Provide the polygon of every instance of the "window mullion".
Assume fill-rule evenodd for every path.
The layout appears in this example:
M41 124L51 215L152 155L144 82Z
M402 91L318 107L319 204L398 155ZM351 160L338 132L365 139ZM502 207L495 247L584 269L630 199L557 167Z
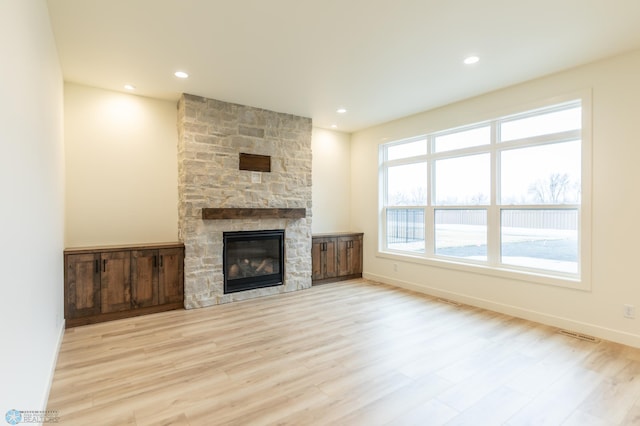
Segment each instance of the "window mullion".
M427 174L428 178L427 191L427 204L424 215L425 221L425 256L432 257L434 253L434 239L435 231L433 203L433 199L435 179L434 161L433 157L434 145L434 138L431 134L426 141L428 141L427 148L428 159L427 162Z
M499 194L500 170L499 153L497 146L499 139L499 127L496 121L491 122L491 140L490 147L491 179L490 202L487 213L487 260L488 264L494 266L499 264L500 258L500 212L498 206Z
M434 246L435 240L435 228L434 213L434 209L433 205L428 205L430 206L425 207L425 216L424 214L425 222L425 255L428 257L433 257L435 250Z

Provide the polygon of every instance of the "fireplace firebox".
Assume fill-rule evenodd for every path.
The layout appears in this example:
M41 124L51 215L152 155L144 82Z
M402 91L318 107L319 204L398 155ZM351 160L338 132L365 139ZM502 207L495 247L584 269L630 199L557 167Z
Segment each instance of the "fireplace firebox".
M224 294L253 289L281 285L284 279L284 230L266 230L259 231L223 232L223 239Z

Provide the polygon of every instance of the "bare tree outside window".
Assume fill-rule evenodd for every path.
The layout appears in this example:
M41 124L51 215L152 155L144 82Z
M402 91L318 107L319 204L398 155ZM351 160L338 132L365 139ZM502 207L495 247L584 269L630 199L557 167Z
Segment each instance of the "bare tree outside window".
M409 192L396 192L391 196L390 200L392 205L397 206L419 206L425 204L426 196L426 189L423 187L419 187L414 189Z
M542 204L559 204L576 202L579 198L579 185L571 180L571 177L566 173L553 173L545 179L540 179L529 186L529 194L533 196L535 202Z

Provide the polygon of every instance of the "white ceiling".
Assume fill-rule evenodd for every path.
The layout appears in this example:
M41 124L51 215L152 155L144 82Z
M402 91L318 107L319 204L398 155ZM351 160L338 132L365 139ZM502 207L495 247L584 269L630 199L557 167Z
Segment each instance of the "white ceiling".
M334 122L341 131L354 131L640 47L640 0L218 0L47 0L65 81L122 91L125 83L136 85L136 94L175 101L183 92L312 118L315 126L328 128ZM465 67L461 61L472 53L481 57L479 64ZM172 75L177 69L189 72L190 78L182 81ZM338 106L349 109L343 116L336 113Z

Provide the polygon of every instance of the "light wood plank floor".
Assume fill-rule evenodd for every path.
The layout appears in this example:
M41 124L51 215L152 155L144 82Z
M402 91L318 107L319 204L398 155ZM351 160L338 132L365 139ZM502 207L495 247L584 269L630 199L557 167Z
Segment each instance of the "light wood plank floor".
M62 425L273 425L436 425L443 424L488 425L615 425L640 424L640 350L608 342L592 343L560 335L554 328L471 307L456 306L419 294L361 280L316 286L309 290L190 311L174 311L66 330L47 408L58 411Z

